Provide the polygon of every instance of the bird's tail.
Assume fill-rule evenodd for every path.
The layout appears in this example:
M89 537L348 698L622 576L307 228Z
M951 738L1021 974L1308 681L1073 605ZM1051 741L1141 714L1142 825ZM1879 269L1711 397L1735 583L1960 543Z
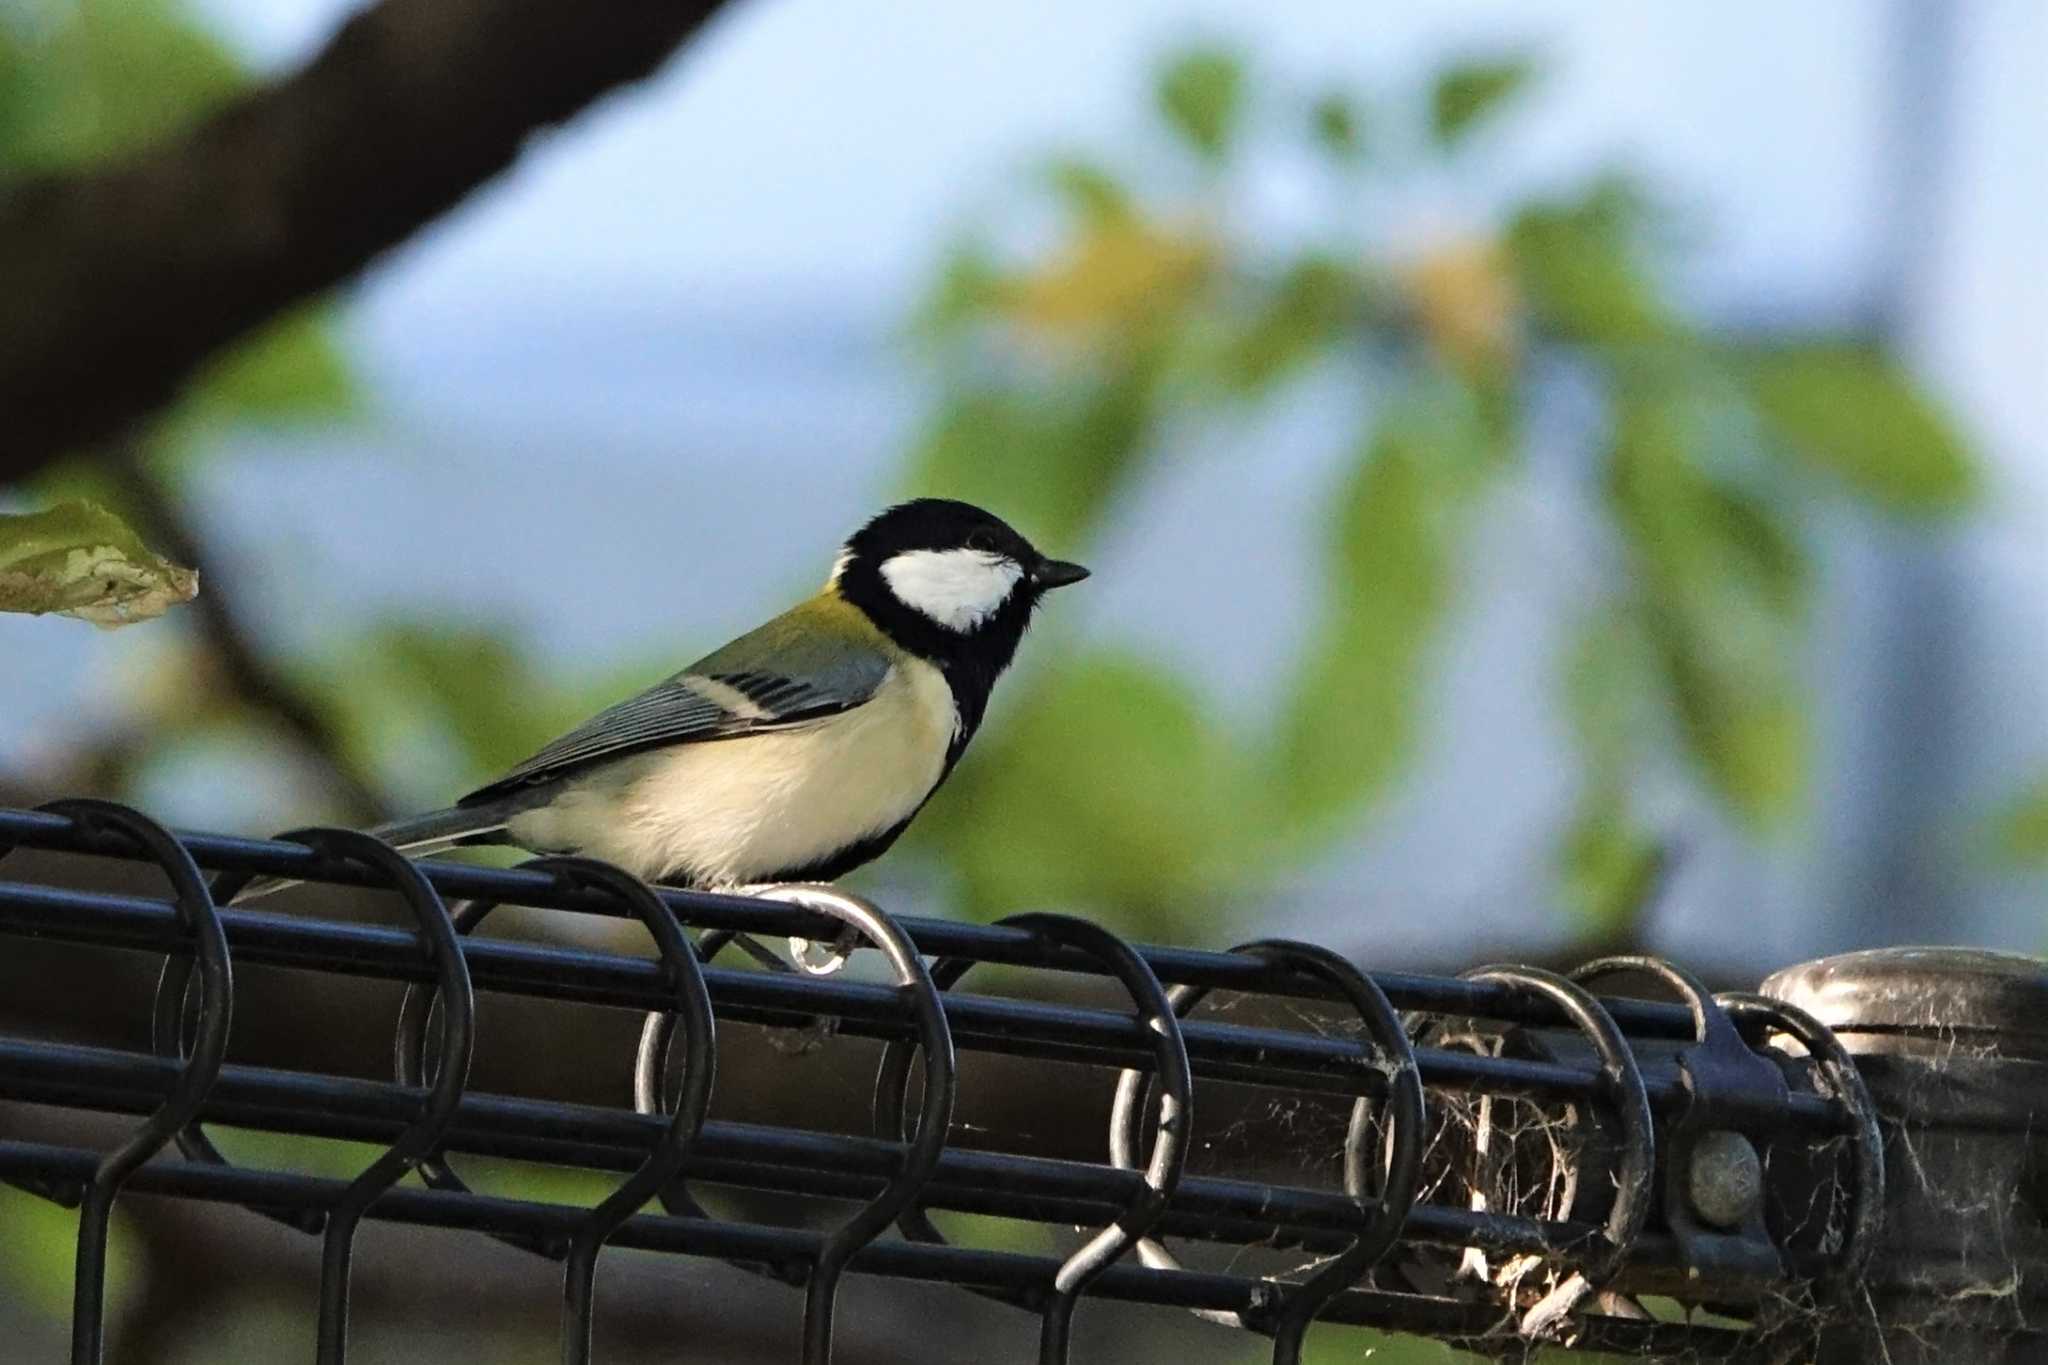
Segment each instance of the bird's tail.
M403 818L372 827L363 831L414 858L425 857L460 845L496 842L517 807L505 802L486 802L471 806L458 806ZM236 894L229 903L241 905L299 884L291 879L261 877Z

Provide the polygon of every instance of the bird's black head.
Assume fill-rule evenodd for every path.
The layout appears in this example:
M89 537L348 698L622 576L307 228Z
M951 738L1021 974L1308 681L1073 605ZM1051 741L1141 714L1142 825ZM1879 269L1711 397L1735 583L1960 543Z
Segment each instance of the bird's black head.
M1010 661L1039 599L1048 590L1082 580L1089 572L1078 565L1048 558L999 518L969 503L924 497L888 508L848 539L833 572L833 587L900 645L945 670L957 694L977 687L982 697Z

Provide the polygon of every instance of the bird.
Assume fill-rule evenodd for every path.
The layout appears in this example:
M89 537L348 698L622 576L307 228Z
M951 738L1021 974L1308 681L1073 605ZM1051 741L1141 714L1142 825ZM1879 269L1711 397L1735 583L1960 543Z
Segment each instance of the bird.
M538 854L575 854L608 861L648 881L696 889L835 880L887 852L950 774L982 724L994 686L1010 664L1044 594L1090 576L1082 565L1046 556L995 514L963 501L923 496L886 508L845 539L821 591L641 692L607 708L445 809L400 819L367 831L413 858L460 846L507 844Z

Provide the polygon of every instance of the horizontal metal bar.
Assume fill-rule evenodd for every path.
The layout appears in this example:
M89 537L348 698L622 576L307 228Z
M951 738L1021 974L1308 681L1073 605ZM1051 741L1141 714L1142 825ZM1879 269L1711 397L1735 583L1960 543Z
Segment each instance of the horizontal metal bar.
M1025 930L899 914L894 917L926 956L957 956L983 962L1101 975L1102 965L1081 953L1050 947ZM1397 1008L1550 1026L1569 1025L1557 1008L1541 997L1499 986L1418 974L1376 971L1369 973ZM301 844L179 830L178 837L202 867L361 887L383 885L374 871L324 857ZM1326 984L1245 956L1183 947L1134 945L1161 981L1288 997L1339 999ZM428 859L418 864L438 890L450 898L475 898L616 917L622 912L615 900L585 891L564 889L544 873ZM687 925L770 935L831 939L842 926L825 915L751 898L659 887L661 896ZM140 853L115 830L86 830L65 815L0 808L0 847L11 844L134 860ZM1602 1000L1624 1032L1641 1037L1690 1038L1694 1021L1683 1005L1619 997Z
M206 1121L310 1136L386 1143L417 1115L422 1090L393 1083L230 1064L224 1067L202 1112ZM474 1093L464 1095L445 1145L450 1151L617 1171L634 1170L663 1130L663 1119L622 1109ZM868 1198L902 1161L902 1145L876 1139L715 1120L706 1125L685 1170L692 1178L831 1197ZM955 1150L945 1153L924 1204L1053 1223L1096 1221L1123 1208L1141 1181L1139 1172L1059 1159ZM0 1038L0 1091L26 1102L113 1112L148 1113L173 1085L179 1066L167 1058L103 1048ZM1254 1243L1284 1232L1313 1244L1346 1241L1359 1227L1359 1207L1336 1193L1188 1175L1175 1195L1176 1235ZM1552 1252L1583 1242L1597 1230L1589 1225L1417 1204L1404 1227L1413 1241L1507 1252ZM1646 1233L1636 1244L1637 1259L1647 1264L1675 1264L1676 1249L1669 1239Z
M626 1221L609 1241L614 1246L799 1266L814 1258L823 1239L813 1231L641 1213ZM1027 1292L1045 1290L1061 1263L1054 1258L903 1242L882 1242L856 1252L850 1268L864 1274ZM131 1191L268 1207L328 1208L342 1195L347 1181L161 1159L139 1169L126 1184ZM580 1208L472 1194L401 1188L386 1191L370 1206L367 1217L386 1221L513 1234L569 1235L588 1212ZM1375 1326L1461 1341L1488 1336L1507 1343L1498 1306L1354 1288L1332 1300L1321 1320ZM1116 1265L1103 1272L1086 1290L1091 1297L1224 1312L1247 1312L1264 1304L1274 1291L1273 1282L1237 1275ZM1588 1349L1720 1358L1742 1349L1744 1333L1717 1327L1591 1316L1576 1320L1577 1344ZM76 1181L89 1179L99 1155L92 1151L38 1143L0 1140L0 1177Z
M1145 1066L1151 1054L1149 1034L1136 1019L1113 1011L949 992L944 1003L957 1046L1118 1066ZM1182 1028L1196 1073L1204 1078L1354 1093L1377 1082L1380 1058L1356 1040L1190 1020ZM663 1007L669 1000L656 960L558 946L469 938L461 946L478 989L639 1009ZM228 909L220 913L236 960L409 981L430 981L433 972L409 930ZM895 988L795 975L714 969L704 973L722 1016L783 1026L829 1013L847 1033L885 1039L911 1037L909 1004ZM155 898L0 882L0 931L48 939L170 952L183 952L183 938L171 903ZM1559 1100L1596 1100L1605 1083L1591 1068L1438 1049L1416 1049L1425 1082L1436 1086ZM1820 1132L1840 1132L1846 1119L1820 1095L1794 1094L1787 1108L1788 1126ZM1672 1070L1645 1069L1651 1102L1672 1109L1686 1101L1683 1082Z

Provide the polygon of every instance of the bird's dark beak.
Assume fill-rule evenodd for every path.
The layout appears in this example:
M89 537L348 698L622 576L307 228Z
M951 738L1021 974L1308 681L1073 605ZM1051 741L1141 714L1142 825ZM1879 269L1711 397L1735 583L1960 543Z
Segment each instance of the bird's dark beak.
M1076 583L1090 577L1090 570L1077 563L1042 558L1031 571L1031 580L1039 590L1047 590Z

